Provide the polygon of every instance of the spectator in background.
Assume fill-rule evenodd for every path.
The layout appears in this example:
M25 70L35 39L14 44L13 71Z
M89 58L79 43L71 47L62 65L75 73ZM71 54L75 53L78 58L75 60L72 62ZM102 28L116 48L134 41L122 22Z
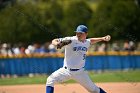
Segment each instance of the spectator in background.
M138 42L136 49L138 51L140 51L140 42Z
M12 49L13 53L16 55L20 54L20 50L17 44L16 43Z
M96 45L95 46L94 51L98 51L98 47L100 46Z
M25 49L25 53L28 54L32 54L34 52L35 48L33 45L27 45L29 46Z
M104 43L102 43L101 46L98 47L98 51L100 52L104 52L107 51L107 45Z
M130 48L129 43L128 41L125 41L123 47L124 52L125 51L129 51Z
M20 54L25 54L25 49L27 49L23 46L20 46Z
M44 47L45 53L49 53L49 49L48 48L50 44L50 42L46 42L44 45Z
M49 53L55 53L56 51L55 46L52 44L51 43L48 47L49 51Z
M46 52L45 51L44 47L43 47L38 43L36 43L33 45L34 47L35 48L33 53L38 53L42 54Z
M129 42L129 46L130 50L129 48L130 51L135 51L136 48L134 42L132 41Z
M24 44L22 43L18 43L20 44L15 44L13 48L12 49L14 54L17 55L21 54L25 54L25 49L26 49Z
M12 51L10 45L11 44L3 43L1 47L0 53L3 55L7 56L11 56L12 55Z
M113 43L112 48L113 51L120 51L120 48L117 42L115 43Z

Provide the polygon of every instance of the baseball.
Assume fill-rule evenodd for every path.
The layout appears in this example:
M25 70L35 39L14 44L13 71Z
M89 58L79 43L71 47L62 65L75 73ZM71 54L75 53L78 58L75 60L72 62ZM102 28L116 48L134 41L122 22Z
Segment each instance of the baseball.
M112 38L110 37L112 36L108 35L106 36L105 37L105 41L108 41Z

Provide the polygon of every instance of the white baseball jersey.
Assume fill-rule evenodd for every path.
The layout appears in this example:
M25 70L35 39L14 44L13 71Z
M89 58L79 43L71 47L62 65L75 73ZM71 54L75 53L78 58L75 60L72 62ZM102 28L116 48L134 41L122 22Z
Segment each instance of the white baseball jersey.
M64 66L69 67L67 68L78 69L83 68L85 65L86 53L90 45L90 39L87 39L83 42L79 41L77 37L78 36L74 36L70 37L60 38L60 40L72 40L72 43L70 44L65 46L65 53L64 62Z

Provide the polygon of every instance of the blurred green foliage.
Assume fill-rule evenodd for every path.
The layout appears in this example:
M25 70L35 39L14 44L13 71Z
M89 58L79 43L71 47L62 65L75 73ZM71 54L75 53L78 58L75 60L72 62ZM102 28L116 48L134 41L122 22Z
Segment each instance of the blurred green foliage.
M68 36L76 34L74 32L76 28L79 24L84 24L88 26L89 28L89 37L94 37L103 36L109 34L111 35L113 40L127 40L138 41L140 40L140 36L139 32L140 28L140 7L139 3L136 3L137 0L103 0L29 0L31 1L25 0L11 0L11 5L9 2L10 0L6 0L8 1L8 3L2 2L4 3L0 3L1 7L0 8L0 42L4 42L17 43L22 42L26 43L37 42L43 43L47 41L49 41L55 38ZM95 5L96 3L96 7L95 9Z
M91 20L93 20L92 28L93 27L95 31L94 30L94 35L97 36L107 34L109 33L115 40L117 39L126 40L139 41L140 39L140 34L138 34L140 29L140 8L135 2L135 0L106 0L105 2L101 2L99 5L95 14L95 17Z

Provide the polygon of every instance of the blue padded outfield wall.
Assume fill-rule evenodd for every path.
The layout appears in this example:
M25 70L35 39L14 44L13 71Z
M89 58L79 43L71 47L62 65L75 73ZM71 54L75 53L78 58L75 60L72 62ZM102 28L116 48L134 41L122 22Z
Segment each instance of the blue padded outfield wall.
M5 75L7 74L14 75L28 75L30 73L37 73L41 74L46 73L44 74L49 74L53 72L63 66L63 58L61 57L48 57L44 58L0 58L0 76L1 74ZM133 69L139 69L140 67L140 56L136 55L123 55L125 56L119 55L108 55L110 56L103 55L100 55L96 56L87 56L85 69L88 70L116 70Z

